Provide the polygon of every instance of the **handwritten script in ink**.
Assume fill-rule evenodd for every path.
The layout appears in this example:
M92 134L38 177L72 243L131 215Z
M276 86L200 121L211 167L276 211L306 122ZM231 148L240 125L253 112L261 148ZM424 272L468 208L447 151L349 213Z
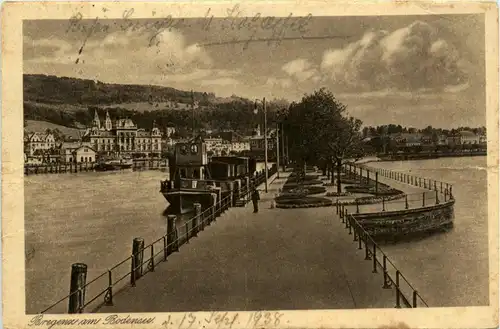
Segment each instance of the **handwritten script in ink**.
M107 20L96 17L89 22L80 12L75 13L69 20L66 33L80 33L83 38L80 49L79 54L83 52L87 40L97 33L110 33L117 30L136 32L143 34L147 37L149 47L158 46L161 41L158 37L162 32L185 28L197 28L208 32L214 28L214 16L209 8L204 16L196 19L174 18L171 14L165 17L145 20L134 19L134 8L123 10L121 20ZM243 43L246 50L249 43L255 41L258 32L266 34L265 38L258 40L279 45L289 31L305 35L308 31L308 26L312 18L312 14L302 17L294 17L292 13L285 17L266 16L259 13L252 16L246 16L238 3L237 4L231 8L227 10L227 15L222 18L217 18L217 27L222 30L240 31L244 37L229 40L224 43ZM206 43L205 47L221 43Z
M151 325L151 329L160 327L164 329L187 329L204 328L208 329L212 328L219 329L254 328L277 328L284 324L286 324L284 320L285 314L278 311L257 311L255 312L219 312L203 313L199 314L190 312L178 316L166 315L158 319L155 317L149 317L133 316L126 314L114 314L99 316L77 318L60 316L38 315L33 316L28 323L28 327L48 329L54 329L75 326L87 326L91 328L98 328L99 326L120 325L120 327L127 325Z

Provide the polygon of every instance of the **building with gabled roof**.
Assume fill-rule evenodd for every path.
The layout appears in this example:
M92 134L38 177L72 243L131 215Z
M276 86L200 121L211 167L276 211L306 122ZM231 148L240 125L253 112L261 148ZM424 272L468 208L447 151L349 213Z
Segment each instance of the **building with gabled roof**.
M99 154L107 155L118 154L130 154L139 153L148 155L159 156L162 148L161 141L162 134L154 121L151 131L147 131L143 129L139 129L130 118L122 118L112 121L108 111L106 111L106 115L103 126L96 109L92 126L88 129L84 137L84 141L89 141L94 150Z

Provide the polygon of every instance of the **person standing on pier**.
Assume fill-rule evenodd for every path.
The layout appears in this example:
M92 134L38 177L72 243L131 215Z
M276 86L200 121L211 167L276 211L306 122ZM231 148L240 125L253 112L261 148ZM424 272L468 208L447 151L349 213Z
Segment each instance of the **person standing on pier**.
M254 190L251 197L252 199L254 209L254 213L258 213L258 202L260 199L259 193L257 189L254 189Z

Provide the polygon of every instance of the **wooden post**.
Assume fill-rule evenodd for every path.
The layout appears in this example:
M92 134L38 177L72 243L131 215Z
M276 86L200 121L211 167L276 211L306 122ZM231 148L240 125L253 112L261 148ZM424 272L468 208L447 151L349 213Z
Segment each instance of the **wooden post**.
M71 269L70 292L68 311L69 314L81 313L83 309L83 305L85 304L85 288L87 272L87 265L83 263L73 263Z
M193 232L193 236L197 236L199 229L198 227L199 223L199 219L201 215L201 204L199 203L194 203L195 212L195 216L193 218L192 222Z
M168 215L167 218L167 254L169 255L173 253L174 251L178 251L179 250L178 241L178 235L176 225L176 219L177 219L176 215Z
M375 175L375 192L377 196L378 193L378 172L376 172Z
M144 256L144 239L142 238L134 238L133 240L132 255L134 260L133 264L133 268L131 269L134 273L134 278L135 280L139 279L142 275L142 267Z

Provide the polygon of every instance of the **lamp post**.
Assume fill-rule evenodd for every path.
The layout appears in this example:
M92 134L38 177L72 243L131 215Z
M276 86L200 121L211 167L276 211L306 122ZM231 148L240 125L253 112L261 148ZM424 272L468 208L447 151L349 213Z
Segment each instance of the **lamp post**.
M266 101L265 97L261 100L257 99L255 100L254 113L257 114L258 112L258 106L257 108L258 101L261 101L263 105L264 119L264 143L265 171L265 191L267 194L268 190L268 163L267 152L268 148L267 141L267 114Z
M276 162L277 174L277 178L281 178L279 176L280 165L280 163L279 156L280 158L279 141L279 124L276 124Z

